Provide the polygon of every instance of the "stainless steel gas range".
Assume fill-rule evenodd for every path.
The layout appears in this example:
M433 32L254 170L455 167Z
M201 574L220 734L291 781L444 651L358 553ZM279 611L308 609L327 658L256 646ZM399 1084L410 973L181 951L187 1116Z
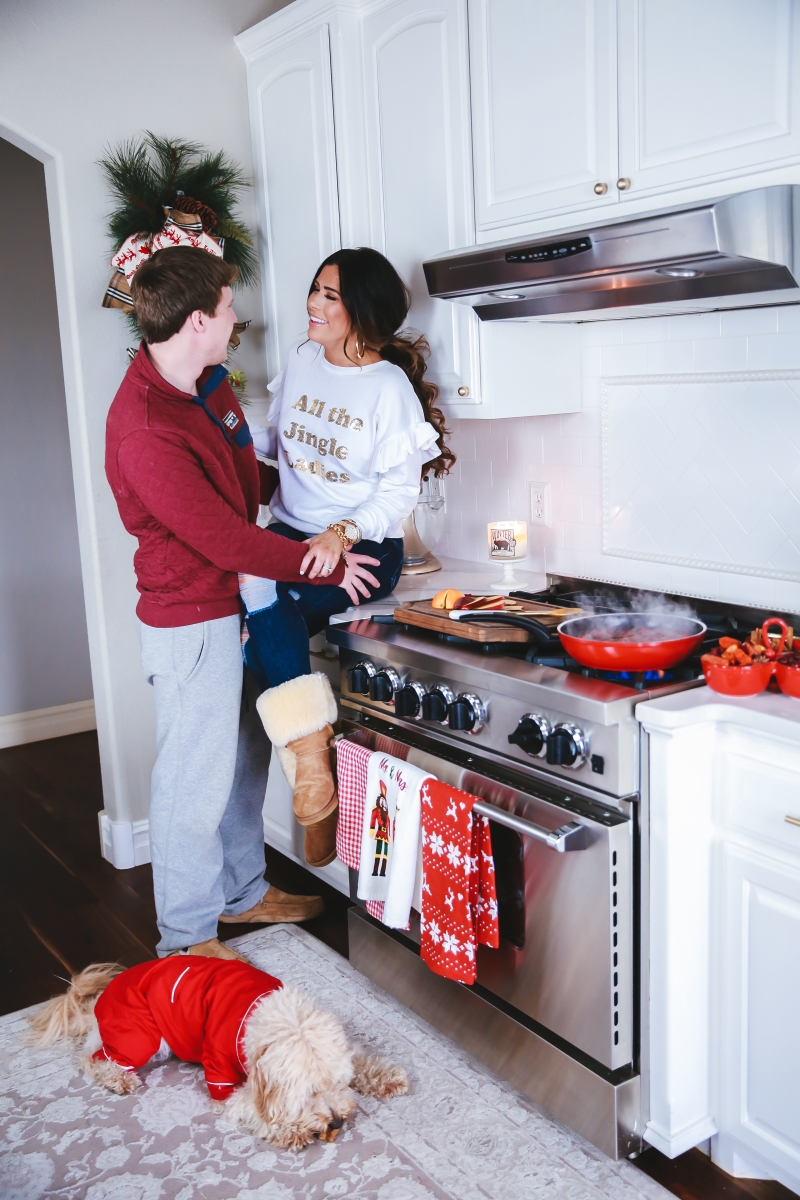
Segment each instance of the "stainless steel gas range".
M641 700L703 683L698 661L657 677L598 678L565 659L557 641L549 648L484 647L450 636L365 619L329 628L328 640L339 647L341 671L340 723L346 736L416 764L441 779L481 797L480 811L491 819L500 915L500 949L479 948L477 982L472 989L429 973L418 955L418 929L403 934L382 927L357 906L350 910L350 957L355 966L614 1159L639 1152L646 1119L647 929L648 812L646 750L633 710ZM739 617L706 602L710 639L752 623L759 614L739 609ZM564 604L581 581L558 580L551 585L552 599Z

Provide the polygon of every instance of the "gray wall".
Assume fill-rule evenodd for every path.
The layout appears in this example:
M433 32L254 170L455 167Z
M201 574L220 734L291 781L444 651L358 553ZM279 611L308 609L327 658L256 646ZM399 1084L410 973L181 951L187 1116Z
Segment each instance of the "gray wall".
M0 137L0 717L93 697L80 561L50 235L42 164Z

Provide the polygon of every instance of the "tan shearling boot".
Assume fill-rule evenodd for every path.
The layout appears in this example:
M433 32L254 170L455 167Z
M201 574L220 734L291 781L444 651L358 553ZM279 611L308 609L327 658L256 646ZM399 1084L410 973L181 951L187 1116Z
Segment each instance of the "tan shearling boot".
M337 718L336 703L327 676L317 673L298 677L263 693L257 702L257 708L266 732L276 750L287 781L294 791L293 808L296 819L301 826L308 827L318 824L333 816L338 807L332 722ZM326 829L333 828L333 842L335 846L335 822L327 821ZM320 857L321 847L314 846L315 857Z

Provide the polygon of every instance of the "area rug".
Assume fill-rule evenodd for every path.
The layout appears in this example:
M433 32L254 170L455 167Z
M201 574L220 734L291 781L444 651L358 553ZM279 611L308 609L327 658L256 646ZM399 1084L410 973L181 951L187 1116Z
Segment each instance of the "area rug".
M142 1070L144 1085L136 1094L119 1098L86 1083L77 1070L75 1050L62 1045L39 1050L24 1046L25 1013L0 1018L0 1197L4 1200L37 1200L44 1197L84 1200L325 1200L541 1200L664 1200L669 1194L628 1162L615 1163L544 1113L357 972L344 959L305 932L289 925L257 931L233 942L260 968L309 992L342 1020L352 1039L408 1068L410 1094L385 1102L360 1097L358 1112L332 1144L315 1142L303 1151L280 1151L233 1126L210 1101L199 1068L173 1060Z

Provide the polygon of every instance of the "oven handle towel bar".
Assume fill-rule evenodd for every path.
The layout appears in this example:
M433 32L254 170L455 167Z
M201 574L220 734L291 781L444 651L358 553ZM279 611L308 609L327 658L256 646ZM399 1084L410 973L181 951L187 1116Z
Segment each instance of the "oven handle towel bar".
M576 822L571 822L553 831L548 830L514 814L508 812L484 801L477 801L472 810L489 819L503 825L523 835L544 843L559 853L587 849L591 843L588 827Z

